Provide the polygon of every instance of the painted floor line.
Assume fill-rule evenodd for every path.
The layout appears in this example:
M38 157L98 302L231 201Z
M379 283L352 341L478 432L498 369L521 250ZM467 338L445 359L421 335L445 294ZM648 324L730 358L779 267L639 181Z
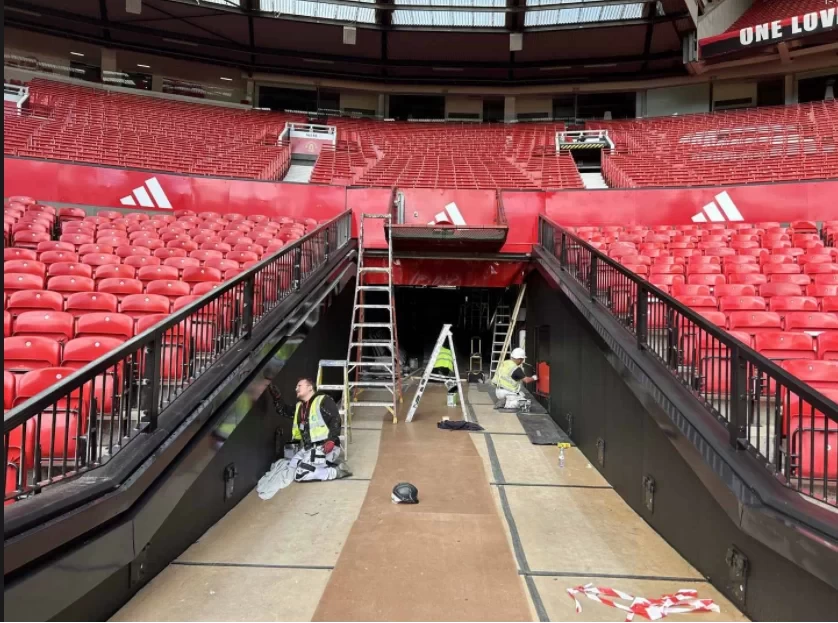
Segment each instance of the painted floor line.
M171 565L188 566L217 567L254 568L277 569L321 570L333 570L335 566L303 565L277 564L247 563L217 562L178 561L177 561L170 562Z
M538 577L574 577L637 580L662 581L700 583L705 583L709 582L705 578L695 577L662 576L652 575L613 574L605 573L594 573L582 571L519 571L519 575Z
M527 487L543 487L564 488L587 489L602 489L613 490L613 487L609 485L586 485L568 484L546 483L522 483L500 482L491 482L490 485L495 486Z

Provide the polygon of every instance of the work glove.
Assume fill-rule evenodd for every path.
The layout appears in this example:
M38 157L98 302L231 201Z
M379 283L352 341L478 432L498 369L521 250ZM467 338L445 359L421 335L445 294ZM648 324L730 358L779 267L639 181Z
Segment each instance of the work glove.
M538 380L538 376L536 375L532 375L532 377L531 377L533 381L537 381Z
M323 449L326 454L330 453L335 447L335 443L333 441L329 440L323 444Z

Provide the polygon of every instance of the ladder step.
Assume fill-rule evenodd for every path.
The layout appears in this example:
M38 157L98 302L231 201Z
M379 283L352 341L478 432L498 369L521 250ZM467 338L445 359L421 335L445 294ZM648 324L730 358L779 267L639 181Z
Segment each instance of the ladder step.
M358 290L369 291L373 291L390 292L390 286L372 286L362 285L357 287Z
M318 391L342 391L347 388L343 385L324 385L322 384L317 386Z
M391 369L394 364L389 361L381 361L377 362L371 361L363 361L359 362L353 362L349 364L349 368L358 367L378 367Z
M360 267L359 272L373 273L390 274L391 270L388 268L378 267Z
M347 360L322 360L318 363L320 367L343 367L347 365Z
M392 323L368 323L354 323L353 326L357 328L385 328L392 329Z
M350 342L350 348L354 347L367 348L381 347L384 348L394 348L394 345L390 342Z
M354 401L349 404L353 407L377 407L394 408L394 403L391 401L387 402L369 401Z
M350 387L377 387L388 388L394 386L392 381L350 381Z

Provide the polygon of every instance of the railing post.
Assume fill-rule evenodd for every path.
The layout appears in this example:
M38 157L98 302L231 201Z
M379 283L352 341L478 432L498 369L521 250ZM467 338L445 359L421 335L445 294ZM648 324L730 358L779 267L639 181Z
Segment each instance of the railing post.
M638 283L637 288L636 331L638 347L641 351L646 348L648 336L648 302L649 292L642 283Z
M294 255L292 273L292 289L295 291L299 290L301 285L301 274L302 252L302 247L301 245L294 249Z
M747 420L748 392L747 363L741 354L740 348L736 344L728 347L729 357L729 376L730 399L728 424L730 446L737 449L741 446L739 441L747 438Z
M251 337L254 320L255 290L255 275L251 275L245 282L244 287L242 325L243 338L247 339Z
M324 257L324 261L328 261L331 249L331 243L333 227L329 226L325 231Z
M155 431L157 427L160 403L161 389L162 344L163 336L162 334L156 337L146 348L146 363L145 367L147 378L142 380L149 384L148 393L148 410L147 414L148 420L148 425L145 432L151 432Z
M588 287L591 300L595 301L598 281L598 258L595 253L590 253L590 270Z
M565 270L567 265L567 237L566 233L562 230L560 241L560 258L559 256L560 267Z

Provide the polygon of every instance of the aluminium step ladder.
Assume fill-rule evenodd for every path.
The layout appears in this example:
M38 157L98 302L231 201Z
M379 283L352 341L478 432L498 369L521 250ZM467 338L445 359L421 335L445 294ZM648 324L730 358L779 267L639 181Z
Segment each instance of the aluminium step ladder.
M332 391L341 392L340 398L338 402L339 412L341 416L341 433L344 458L348 458L348 447L352 440L351 429L352 418L351 415L350 392L348 362L345 360L320 360L318 366L318 371L316 381L316 387L318 391ZM342 383L338 384L324 384L324 371L330 368L340 369L342 372Z
M391 214L362 214L359 223L359 246L358 273L353 305L351 329L347 357L347 370L350 375L348 383L351 396L348 403L349 410L359 407L384 407L392 414L393 422L397 422L398 404L401 400L401 371L397 336L393 279L393 253L391 236L386 236L388 243L386 267L368 266L365 257L364 242L365 220L384 220L384 227L388 228L392 221ZM381 390L391 395L387 400L377 399L365 400L359 399L365 390ZM385 322L367 322L367 312L373 310L385 317ZM367 303L368 293L386 294L386 302ZM367 282L370 277L384 277L385 284Z
M463 421L470 421L465 407L461 381L457 361L450 324L444 324L427 364L423 375L418 386L406 418L406 422L411 422L415 414L428 383L432 380L443 382L448 386L452 381L456 383L461 411L463 416ZM433 368L445 341L451 352L454 366L454 378L432 374Z
M496 319L493 337L490 372L490 380L493 379L498 366L505 359L510 347L518 317L523 301L526 289L526 284L522 284L519 290L515 305L510 317L509 310L508 305L499 305L496 314Z

